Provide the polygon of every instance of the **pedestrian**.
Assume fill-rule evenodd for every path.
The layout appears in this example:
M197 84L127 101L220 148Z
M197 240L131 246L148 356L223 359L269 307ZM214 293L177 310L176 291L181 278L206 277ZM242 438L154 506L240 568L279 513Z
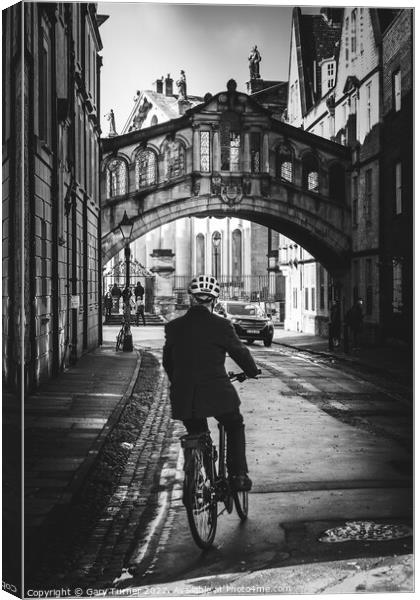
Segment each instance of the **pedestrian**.
M105 317L106 321L110 319L111 315L111 310L113 306L113 299L112 294L110 289L106 292L104 300L105 312Z
M346 315L346 323L349 327L352 335L352 345L354 350L358 350L360 347L360 340L361 334L363 327L363 301L360 297L349 310Z
M332 340L332 344L333 348L338 347L340 343L341 333L341 323L340 304L338 300L334 300L331 307L330 316L330 333Z
M119 305L122 292L116 282L114 282L114 284L112 288L111 289L111 293L113 300L113 308L119 311Z
M123 303L126 304L130 305L130 299L132 296L132 292L129 286L127 284L126 286L122 292L121 297L122 295Z
M173 419L182 420L189 434L197 434L208 431L207 417L214 416L227 430L227 462L231 486L236 490L249 490L253 484L248 475L245 446L245 435L243 417L239 409L240 401L235 388L231 383L224 367L226 352L241 367L248 377L256 377L259 371L247 347L240 341L231 322L212 313L220 292L220 285L213 276L202 275L193 279L189 288L191 306L185 315L168 322L165 328L165 344L163 350L163 364L170 382L170 396Z
M142 299L143 299L145 291L143 286L141 285L140 281L138 281L134 289L134 294L137 301L138 296L139 297Z
M143 323L144 327L146 324L144 310L144 304L143 297L138 296L135 298L136 310L136 324L138 327L139 323L139 317L141 316Z

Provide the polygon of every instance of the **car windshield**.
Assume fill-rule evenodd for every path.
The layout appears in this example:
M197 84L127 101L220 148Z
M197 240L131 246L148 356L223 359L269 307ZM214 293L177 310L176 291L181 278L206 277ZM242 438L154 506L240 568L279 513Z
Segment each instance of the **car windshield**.
M227 303L226 309L228 314L234 315L245 316L250 316L265 317L264 311L256 304L239 304Z

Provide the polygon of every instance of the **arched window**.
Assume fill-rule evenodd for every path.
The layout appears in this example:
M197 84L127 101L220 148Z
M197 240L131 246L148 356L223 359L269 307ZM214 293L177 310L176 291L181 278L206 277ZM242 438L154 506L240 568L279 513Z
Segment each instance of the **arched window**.
M158 119L156 115L153 115L152 119L151 120L151 126L153 126L157 124L158 124Z
M315 192L319 192L319 164L317 159L314 155L310 154L306 154L302 159L303 175L303 187L309 191Z
M292 149L289 146L281 144L276 151L276 177L285 181L292 182L294 181L294 154Z
M125 194L127 191L127 166L124 160L120 159L112 159L107 166L107 197L109 198Z
M203 234L199 233L196 237L196 275L205 274L205 240Z
M220 124L221 156L221 170L237 172L240 170L241 146L240 122L238 117L235 113L231 113L228 115L223 115Z
M242 276L242 235L241 230L237 229L232 232L232 276L234 280L239 280Z
M174 140L168 139L165 146L164 152L166 169L165 168L166 178L168 179L182 175L185 171L185 149L182 143L178 140Z
M329 192L330 198L340 202L344 202L345 198L345 171L343 166L338 163L334 163L329 170Z
M157 168L156 155L152 150L146 149L141 149L137 154L135 159L136 179L136 189L157 183Z
M217 231L212 234L212 275L217 278L220 276L221 266L221 233Z

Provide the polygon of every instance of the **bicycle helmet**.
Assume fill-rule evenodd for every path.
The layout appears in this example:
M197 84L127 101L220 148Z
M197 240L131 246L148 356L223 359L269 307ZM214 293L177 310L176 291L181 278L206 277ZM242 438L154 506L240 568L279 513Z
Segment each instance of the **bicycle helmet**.
M220 293L220 287L218 282L216 278L210 275L199 275L201 276L194 277L191 282L188 290L190 294L199 300L204 301L208 301L212 299L212 298L217 299Z

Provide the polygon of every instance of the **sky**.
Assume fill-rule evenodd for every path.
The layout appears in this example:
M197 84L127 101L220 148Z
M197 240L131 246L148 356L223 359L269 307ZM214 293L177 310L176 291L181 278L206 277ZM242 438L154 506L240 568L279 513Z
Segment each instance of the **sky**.
M263 79L285 81L288 77L288 68L291 28L292 6L198 4L101 2L97 5L99 14L109 15L109 19L100 28L102 43L101 98L102 128L105 135L108 128L104 116L112 107L115 115L117 133L121 132L133 106L133 101L137 90L154 89L154 81L169 73L174 80L174 92L177 93L176 82L183 68L187 79L187 93L194 95L204 96L206 92L215 93L225 90L227 81L232 78L236 80L239 91L246 91L246 83L249 79L248 56L252 47L256 44L261 54L260 74ZM319 13L320 6L313 8L302 8L305 13Z

